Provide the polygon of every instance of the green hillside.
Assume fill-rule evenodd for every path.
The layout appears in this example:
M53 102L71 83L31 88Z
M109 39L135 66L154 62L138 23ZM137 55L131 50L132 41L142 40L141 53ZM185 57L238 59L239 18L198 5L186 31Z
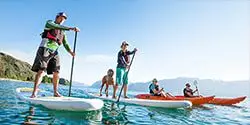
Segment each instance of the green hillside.
M34 81L35 72L31 71L31 65L28 63L17 59L11 56L4 53L0 52L0 78L15 79L15 80L30 81ZM46 75L45 77L44 75L42 82L47 83L52 83L52 78ZM63 78L60 78L59 83L65 85L69 85L69 81Z

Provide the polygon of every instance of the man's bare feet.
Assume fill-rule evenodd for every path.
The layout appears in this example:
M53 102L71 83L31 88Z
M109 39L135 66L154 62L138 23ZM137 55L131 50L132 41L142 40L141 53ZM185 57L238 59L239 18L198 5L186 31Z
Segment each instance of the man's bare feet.
M29 97L32 98L36 98L36 95L33 94Z
M100 95L101 96L102 96L101 92Z
M117 97L115 96L113 96L112 99L117 99Z
M33 90L32 95L31 94L30 98L36 98L37 96L38 91L40 91L38 88L37 90Z
M124 96L124 98L129 99L129 97L128 96Z
M54 97L63 97L57 92L55 92L54 95Z

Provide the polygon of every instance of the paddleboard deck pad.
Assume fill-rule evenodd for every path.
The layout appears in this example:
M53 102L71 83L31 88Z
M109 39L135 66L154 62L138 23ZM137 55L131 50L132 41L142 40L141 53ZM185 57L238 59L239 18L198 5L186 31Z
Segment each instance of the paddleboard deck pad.
M41 105L49 109L58 110L77 111L89 111L98 110L102 108L104 104L102 100L98 99L88 99L72 97L62 97L44 96L39 96L35 98L30 98L33 88L17 88L16 91L18 97L23 100L27 101L32 104L39 105ZM41 93L46 91L40 90L39 90Z

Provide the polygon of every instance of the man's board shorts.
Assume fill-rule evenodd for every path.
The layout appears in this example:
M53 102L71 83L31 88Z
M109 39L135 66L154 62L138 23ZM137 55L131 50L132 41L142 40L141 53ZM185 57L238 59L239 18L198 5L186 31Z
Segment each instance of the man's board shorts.
M36 57L31 70L35 72L38 72L40 70L47 71L47 74L53 74L53 72L59 72L60 70L60 61L59 56L57 51L54 52L47 48L43 47L39 47L39 48L36 54Z
M116 68L116 82L118 85L122 85L124 83L126 86L128 83L128 79L127 75L126 68Z

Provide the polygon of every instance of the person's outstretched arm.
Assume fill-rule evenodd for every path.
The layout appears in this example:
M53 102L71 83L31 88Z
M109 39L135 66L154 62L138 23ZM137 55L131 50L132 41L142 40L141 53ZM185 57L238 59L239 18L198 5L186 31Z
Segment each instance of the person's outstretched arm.
M58 24L57 24L53 21L52 20L48 20L46 23L46 26L45 27L50 29L54 29L67 30L68 31L69 30L73 30L73 28L65 26Z
M137 51L137 47L136 49L135 47L133 51L127 51L126 55L127 54L130 55L135 53Z
M69 44L68 44L66 35L64 35L63 41L63 45L64 47L67 51L68 52L73 56L75 56L75 55L74 51L73 53L69 46Z

